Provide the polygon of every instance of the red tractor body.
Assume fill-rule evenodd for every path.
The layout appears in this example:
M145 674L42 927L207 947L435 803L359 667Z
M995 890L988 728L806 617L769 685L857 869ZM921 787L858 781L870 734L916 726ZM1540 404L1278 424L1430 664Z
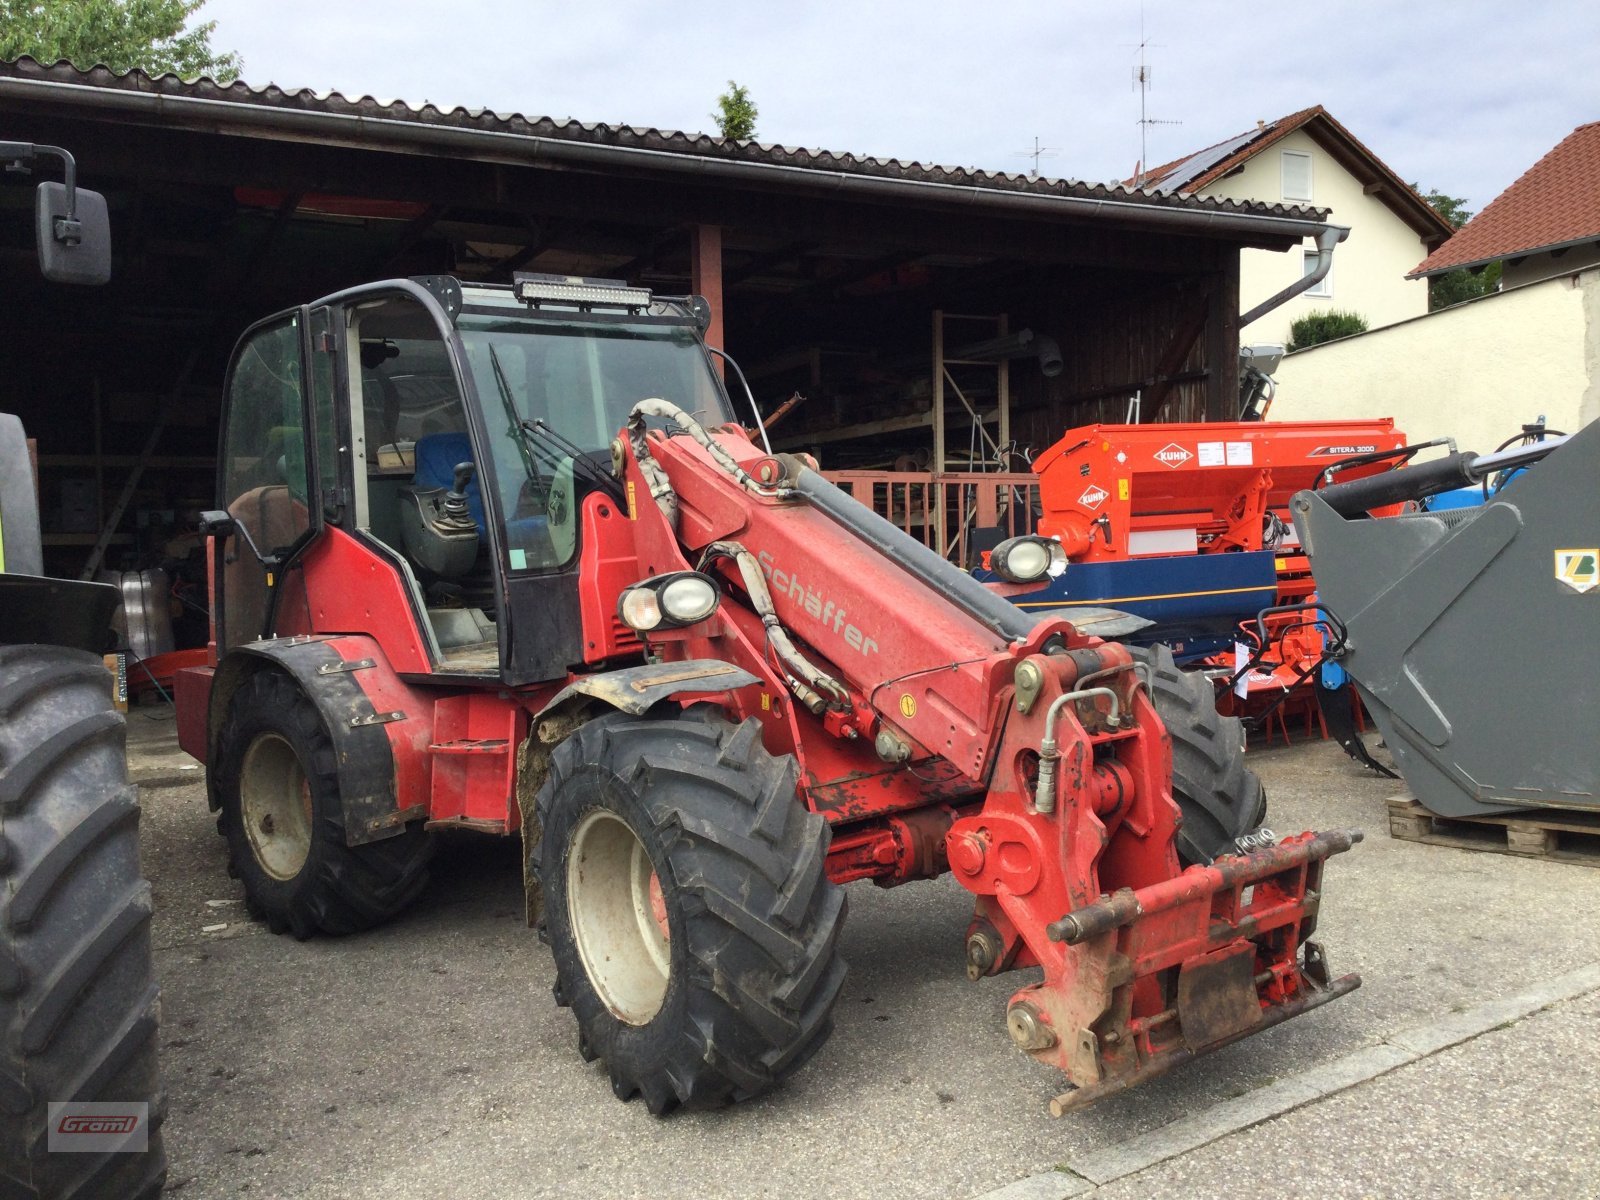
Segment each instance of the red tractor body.
M1313 942L1322 861L1359 834L1253 838L1260 788L1222 744L1228 777L1204 796L1174 795L1173 739L1157 707L1183 683L1170 661L1024 614L837 492L805 460L768 455L737 425L698 339L692 303L656 301L635 289L535 280L512 289L395 281L335 297L247 333L230 376L221 509L212 515L216 623L212 666L179 675L182 744L211 765L211 793L257 909L294 933L337 932L386 916L415 894L408 864L432 829L521 832L529 848L530 917L548 927L558 966L557 999L579 1013L581 1050L607 1058L618 1095L642 1091L654 1110L751 1095L792 1069L821 1035L844 968L832 964L831 887L868 877L886 886L951 872L977 898L965 954L971 977L1037 964L1045 976L1012 996L1006 1022L1015 1044L1076 1085L1052 1107L1062 1111L1344 993L1357 978L1331 979ZM742 1054L711 1042L679 1069L633 1047L667 1027L681 992L715 1007L774 1046L708 1084L690 1074ZM778 978L761 988L697 941L709 912L752 938ZM758 884L717 885L702 860L709 845L782 882L759 918L733 912ZM746 812L675 800L653 826L636 813L697 784L737 792L739 771L756 778ZM344 854L374 881L362 894L317 889L307 872ZM447 492L422 477L429 437L470 449ZM608 975L595 948L616 944L618 920L641 946L638 971ZM249 417L253 389L293 376L272 418ZM410 440L398 435L410 409L445 428ZM299 731L264 711L291 696L305 714ZM633 906L598 892L612 865ZM1206 736L1239 740L1206 706ZM437 369L426 389L400 370ZM695 760L705 727L716 751ZM394 495L403 520L379 510Z

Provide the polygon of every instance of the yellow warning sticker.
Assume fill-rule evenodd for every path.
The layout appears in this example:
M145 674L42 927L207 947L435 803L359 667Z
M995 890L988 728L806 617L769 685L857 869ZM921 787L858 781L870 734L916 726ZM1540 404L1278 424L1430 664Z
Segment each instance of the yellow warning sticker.
M636 520L636 493L635 482L631 479L627 481L626 489L627 509L628 516L630 520Z
M1117 492L1119 501L1125 501L1129 500L1131 491L1129 478L1120 478L1117 482Z
M899 704L899 710L904 718L909 719L916 717L917 705L915 698L910 694L904 694L900 697Z
M1561 583L1578 593L1587 593L1600 587L1600 548L1582 548L1578 549L1559 549L1555 551L1555 578Z

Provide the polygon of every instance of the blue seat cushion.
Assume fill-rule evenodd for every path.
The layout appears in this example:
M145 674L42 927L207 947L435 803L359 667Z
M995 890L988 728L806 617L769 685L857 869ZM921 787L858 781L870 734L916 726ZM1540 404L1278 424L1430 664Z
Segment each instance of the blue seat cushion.
M455 467L460 463L474 461L470 439L465 432L444 432L425 436L415 443L413 486L420 490L442 488L447 490L453 486ZM479 481L475 472L465 491L467 506L478 528L480 541L486 541L486 524Z

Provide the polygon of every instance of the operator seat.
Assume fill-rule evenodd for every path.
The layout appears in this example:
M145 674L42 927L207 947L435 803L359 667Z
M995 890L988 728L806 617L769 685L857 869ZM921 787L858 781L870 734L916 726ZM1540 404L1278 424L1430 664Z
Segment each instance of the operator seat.
M443 649L492 640L492 622L497 611L480 484L475 472L460 489L461 500L451 501L450 494L457 485L457 467L474 462L470 440L465 432L451 431L424 436L415 443L412 485L400 493L404 549L424 589L427 612Z
M447 490L452 486L456 465L474 461L470 439L466 433L453 431L426 435L415 443L412 488L415 492ZM468 509L477 528L480 541L486 542L484 509L479 481L475 473L464 489Z

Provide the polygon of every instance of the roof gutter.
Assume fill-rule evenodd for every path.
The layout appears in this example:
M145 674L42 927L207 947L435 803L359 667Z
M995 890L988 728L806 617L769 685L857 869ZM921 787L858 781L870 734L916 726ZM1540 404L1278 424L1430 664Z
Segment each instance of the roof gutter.
M1426 271L1416 270L1407 274L1405 278L1411 280L1436 277L1454 270L1476 270L1495 263L1530 257L1534 255L1560 252L1591 244L1600 247L1600 235L1593 233L1561 242L1515 250L1435 268Z
M1318 264L1314 270L1242 315L1239 320L1241 329L1290 300L1307 291L1326 277L1331 270L1334 248L1348 236L1350 228L1331 224L1322 226L1317 234Z
M133 114L178 126L190 122L209 131L225 131L232 126L319 137L359 148L411 149L423 146L514 165L547 162L593 167L616 166L749 184L783 182L809 192L881 200L937 201L990 212L1040 216L1100 217L1195 234L1235 234L1264 240L1318 238L1319 244L1337 229L1329 248L1349 231L1308 219L1170 207L1132 201L1013 192L964 184L890 178L792 165L716 158L641 147L613 146L538 135L461 128L354 114L329 113L34 79L0 78L0 100L53 101L69 107ZM1253 312L1263 312L1290 297L1284 293Z

